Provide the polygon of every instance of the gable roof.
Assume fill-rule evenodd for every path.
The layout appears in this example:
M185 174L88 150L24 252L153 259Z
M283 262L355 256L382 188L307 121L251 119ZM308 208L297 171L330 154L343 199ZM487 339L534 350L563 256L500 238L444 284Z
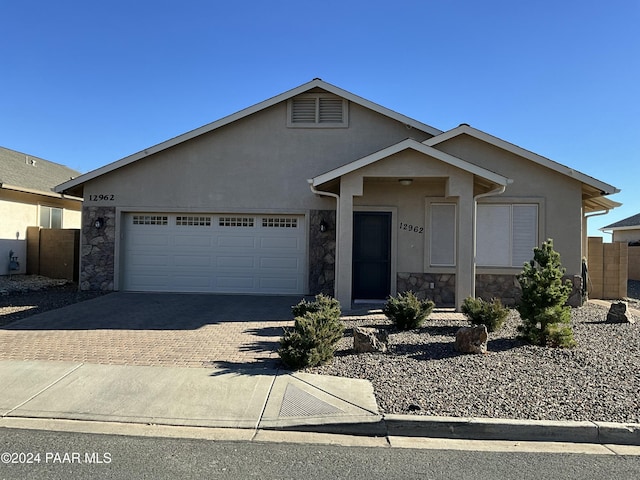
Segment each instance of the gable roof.
M412 139L406 139L396 144L357 160L310 179L309 182L315 187L338 178L342 176L400 152L409 149L419 152L437 159L445 163L479 176L502 186L505 186L510 183L510 179L449 154L446 153Z
M466 124L461 124L460 126L433 137L423 142L426 145L433 146L458 136L465 134L515 154L557 172L577 180L597 190L600 195L607 195L619 193L619 189L580 172L574 169L522 148L474 128Z
M62 196L54 192L54 187L60 183L81 175L81 173L63 165L48 161L41 158L26 154L2 147L0 147L0 188L56 197Z
M67 181L56 187L56 192L63 192L78 186L92 179L127 165L136 161L217 129L265 109L313 89L319 88L407 125L432 135L440 135L442 131L358 96L317 78L309 82L228 116L178 136L85 174L77 178Z
M638 214L631 216L609 225L604 227L600 228L600 230L615 230L636 229L640 229L640 212Z

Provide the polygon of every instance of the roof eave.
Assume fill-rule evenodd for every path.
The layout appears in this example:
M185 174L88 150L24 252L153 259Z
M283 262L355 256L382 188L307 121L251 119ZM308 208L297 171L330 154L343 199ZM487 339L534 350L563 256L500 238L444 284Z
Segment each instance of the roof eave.
M15 191L25 193L56 198L66 199L78 201L83 201L83 199L78 197L50 191L45 191L23 187L11 185L4 183L0 183L0 188L3 189Z
M422 143L426 145L433 146L453 138L462 134L466 134L486 142L551 169L597 189L604 195L609 195L619 193L620 189L566 166L513 144L474 128L466 124L462 125L426 140Z

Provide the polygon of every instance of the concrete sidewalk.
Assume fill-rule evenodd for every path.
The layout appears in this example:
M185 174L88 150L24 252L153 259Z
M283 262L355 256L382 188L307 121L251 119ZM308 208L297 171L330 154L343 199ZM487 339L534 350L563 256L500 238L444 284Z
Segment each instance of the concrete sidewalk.
M335 433L375 437L434 438L640 445L640 425L587 422L565 422L435 417L408 415L380 415L369 381L291 372L265 367L240 369L99 365L74 362L0 361L0 427L11 427L20 419L50 419L166 426L246 429L250 431L282 430L286 431Z

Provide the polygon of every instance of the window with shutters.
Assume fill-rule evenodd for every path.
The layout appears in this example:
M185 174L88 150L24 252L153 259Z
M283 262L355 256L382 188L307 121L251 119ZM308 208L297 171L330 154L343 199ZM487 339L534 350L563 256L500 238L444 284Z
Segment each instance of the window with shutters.
M288 103L288 120L287 124L289 127L314 128L346 128L348 125L348 102L344 99L336 96L324 94L303 94L290 99Z
M538 204L480 204L477 210L477 266L520 267L533 258L533 248L538 245Z

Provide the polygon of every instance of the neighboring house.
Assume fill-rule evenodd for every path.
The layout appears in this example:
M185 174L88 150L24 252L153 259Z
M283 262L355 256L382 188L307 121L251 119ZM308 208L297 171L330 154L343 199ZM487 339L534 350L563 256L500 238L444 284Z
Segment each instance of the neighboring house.
M605 197L619 191L610 185L464 124L444 132L317 79L273 98L59 185L55 191L84 198L80 288L113 290L285 294L333 293L346 309L355 300L377 300L410 288L443 304L459 305L469 295L500 297L512 302L517 290L515 276L533 255L532 249L551 236L569 275L581 275L581 258L585 256L587 213L605 211L619 205Z
M640 245L640 213L637 214L601 228L600 230L604 232L612 232L612 242L621 242L634 243Z
M640 213L603 227L599 230L612 233L612 242L620 242L628 244L627 253L627 276L628 280L640 281Z
M26 272L26 237L27 227L36 226L47 228L80 228L81 221L82 199L54 192L54 186L80 175L80 173L65 166L23 153L0 147L0 275ZM12 250L19 264L19 270L9 270L9 254Z

